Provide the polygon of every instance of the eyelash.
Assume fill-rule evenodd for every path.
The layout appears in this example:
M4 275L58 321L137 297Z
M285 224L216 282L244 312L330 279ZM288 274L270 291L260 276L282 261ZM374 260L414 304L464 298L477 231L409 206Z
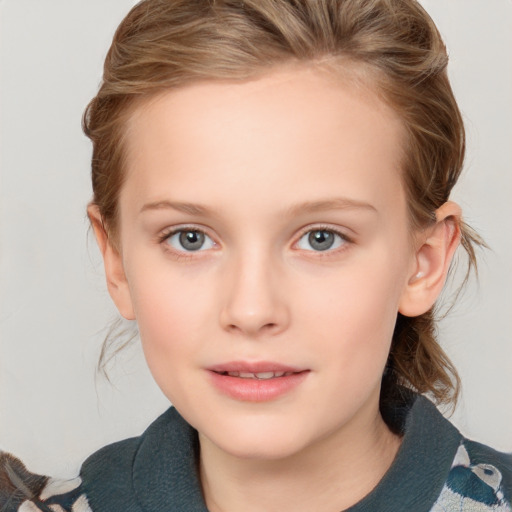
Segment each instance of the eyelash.
M197 257L193 254L202 252L206 249L199 249L195 251L178 250L170 246L168 242L172 237L180 233L193 232L201 234L211 240L214 246L217 245L211 236L203 229L193 226L180 226L175 228L171 228L161 233L158 237L158 243L163 246L165 250L172 254L177 259L189 259ZM347 246L354 243L352 238L339 230L327 225L312 226L303 229L297 239L292 246L297 246L303 237L311 233L324 231L333 234L341 239L341 246L335 247L334 249L328 248L324 251L311 249L298 249L307 252L312 253L319 257L328 257L334 253L338 253L347 250Z
M345 233L328 225L319 225L314 227L309 226L303 229L294 245L295 246L301 241L303 237L311 233L324 231L333 234L341 239L341 245L333 249L329 248L324 251L304 250L304 252L314 253L316 257L327 257L347 250L349 245L353 244L354 240Z
M157 240L159 244L163 246L165 250L173 255L178 260L193 258L195 253L205 252L203 250L199 249L195 251L179 250L172 247L168 242L172 237L180 233L184 233L191 232L198 233L212 240L213 245L217 245L211 236L203 229L199 228L196 226L180 226L166 230L159 235Z

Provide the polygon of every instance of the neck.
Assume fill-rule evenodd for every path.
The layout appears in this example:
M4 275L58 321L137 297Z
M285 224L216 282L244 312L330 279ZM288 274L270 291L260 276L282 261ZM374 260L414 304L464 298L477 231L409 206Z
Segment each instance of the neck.
M309 446L301 451L283 459L274 460L248 459L235 457L221 450L207 439L200 435L201 451L201 480L208 510L212 512L232 512L242 510L249 512L293 510L299 512L315 510L323 512L339 512L357 503L375 487L391 465L400 445L400 438L391 433L377 409L363 430L360 423L349 425Z

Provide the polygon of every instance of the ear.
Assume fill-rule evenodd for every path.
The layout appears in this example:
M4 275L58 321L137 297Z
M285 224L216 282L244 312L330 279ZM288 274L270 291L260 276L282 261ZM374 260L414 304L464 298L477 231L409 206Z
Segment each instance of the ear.
M135 318L130 292L127 280L125 275L122 256L119 250L115 247L110 239L97 205L90 204L87 210L88 216L92 225L99 248L102 254L106 277L107 285L109 293L120 313L123 317L129 320L134 320Z
M411 272L399 303L399 311L402 315L411 317L418 316L426 312L434 305L444 286L451 261L460 241L460 231L461 209L456 203L449 201L441 206L436 212L436 224L426 229L419 239L419 245L416 250Z

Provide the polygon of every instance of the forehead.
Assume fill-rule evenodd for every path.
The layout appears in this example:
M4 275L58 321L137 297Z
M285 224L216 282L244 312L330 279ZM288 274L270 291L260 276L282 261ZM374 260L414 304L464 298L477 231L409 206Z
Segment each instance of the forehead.
M286 202L288 195L301 193L308 200L322 199L334 182L342 188L339 192L358 200L377 200L386 187L394 194L400 181L403 132L401 123L396 114L368 87L359 81L311 67L290 69L269 74L255 80L241 83L211 82L199 83L163 93L148 100L137 108L130 119L127 134L127 182L140 200L157 201L167 194L180 194L201 202L212 201L217 194L220 201L248 192L251 196L264 195L273 187L281 187L280 201Z

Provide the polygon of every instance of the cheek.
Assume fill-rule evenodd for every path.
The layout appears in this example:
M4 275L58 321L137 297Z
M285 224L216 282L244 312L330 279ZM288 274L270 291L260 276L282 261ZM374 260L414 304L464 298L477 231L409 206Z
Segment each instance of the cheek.
M311 287L312 293L306 294L295 293L301 302L302 317L309 325L310 331L317 330L322 339L331 339L331 350L337 354L332 358L345 364L349 361L377 359L385 362L390 345L396 319L401 291L400 283L403 279L401 266L382 256L375 260L360 261L357 265L351 265L332 274L329 279L322 279Z
M139 272L130 282L130 286L135 313L145 354L152 370L152 364L156 365L164 361L163 357L172 356L166 359L168 364L179 360L182 354L192 351L204 337L205 326L211 315L211 296L204 280L200 282L186 276L171 272L167 269L155 265L143 272Z
M155 381L169 401L176 406L184 407L183 397L190 397L190 391L196 388L193 377L201 364L204 342L208 337L205 325L208 321L212 304L207 302L207 293L198 293L196 289L183 280L170 278L166 279L161 278L157 280L138 281L133 289L135 299L134 306L144 355L149 369Z
M317 366L327 365L326 380L322 400L325 406L337 409L341 414L346 415L361 403L365 402L372 393L379 389L384 369L389 353L397 312L397 294L393 281L388 279L378 279L380 274L367 271L360 275L354 271L348 276L343 276L336 287L333 282L325 294L331 298L323 303L323 308L318 300L316 304L311 303L305 311L309 311L310 319L314 320L313 331L318 327L317 338L319 358Z

